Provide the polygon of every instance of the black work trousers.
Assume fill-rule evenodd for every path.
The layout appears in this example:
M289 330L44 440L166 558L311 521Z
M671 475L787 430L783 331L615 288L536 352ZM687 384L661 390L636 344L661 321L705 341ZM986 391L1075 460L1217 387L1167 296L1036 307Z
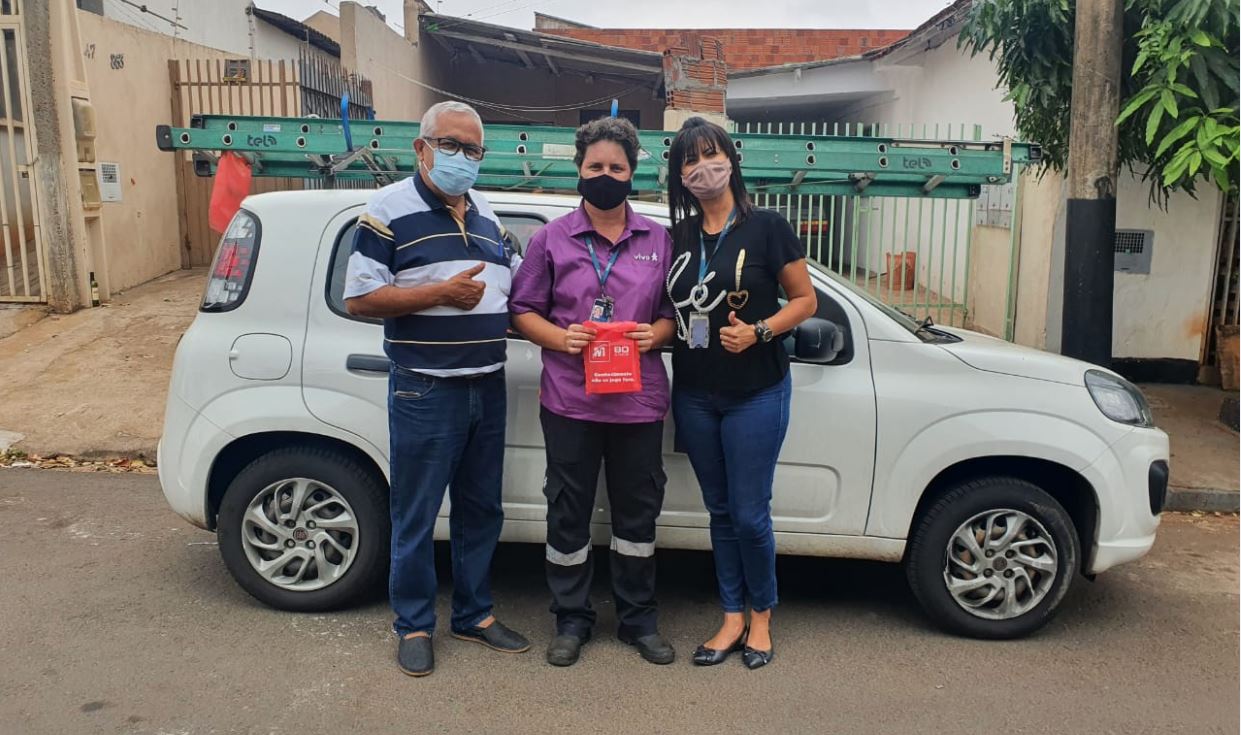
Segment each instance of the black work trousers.
M610 560L613 592L621 635L639 636L657 631L657 613L655 597L655 557L656 520L662 507L666 479L661 462L663 422L627 424L584 421L561 416L542 408L541 413L547 456L547 469L544 491L548 503L547 518L546 575L552 596L551 612L556 616L556 632L588 637L597 616L589 600L594 562L591 550L590 530L601 462L605 468L612 529Z

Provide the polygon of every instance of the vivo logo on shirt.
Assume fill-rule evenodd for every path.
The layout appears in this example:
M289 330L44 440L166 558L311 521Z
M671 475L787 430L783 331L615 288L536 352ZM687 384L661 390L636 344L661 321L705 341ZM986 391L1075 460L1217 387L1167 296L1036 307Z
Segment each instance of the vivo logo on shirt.
M633 254L634 259L647 262L658 262L659 258L658 253L654 252L644 254L638 253Z

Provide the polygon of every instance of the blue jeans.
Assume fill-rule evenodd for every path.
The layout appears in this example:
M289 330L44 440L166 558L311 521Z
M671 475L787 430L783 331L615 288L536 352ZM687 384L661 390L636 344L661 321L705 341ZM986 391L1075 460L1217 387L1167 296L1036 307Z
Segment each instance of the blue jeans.
M788 428L792 380L787 373L781 383L749 394L716 393L673 385L672 407L679 445L685 448L699 482L710 519L710 530L721 603L725 612L744 612L747 601L751 609L762 613L778 603L775 562L776 558L771 513L772 489L777 458Z
M399 635L434 630L437 585L433 539L434 526L447 486L451 504L449 520L453 579L451 628L461 633L491 615L490 567L503 522L501 494L506 416L506 388L503 370L475 378L434 378L394 365L390 371L388 404L390 435L392 545L389 587L391 605L395 613L394 630Z

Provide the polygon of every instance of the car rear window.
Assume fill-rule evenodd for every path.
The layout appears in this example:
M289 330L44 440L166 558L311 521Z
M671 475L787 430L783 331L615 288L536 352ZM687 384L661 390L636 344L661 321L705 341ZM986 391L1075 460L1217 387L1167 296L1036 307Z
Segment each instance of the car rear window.
M346 309L343 296L346 276L356 230L356 219L348 223L338 234L334 246L326 291L326 296L329 306L333 312L343 317L360 321L379 322L380 320L366 318L350 315ZM521 254L529 240L546 222L543 218L535 214L498 212L498 216L508 232L513 248Z

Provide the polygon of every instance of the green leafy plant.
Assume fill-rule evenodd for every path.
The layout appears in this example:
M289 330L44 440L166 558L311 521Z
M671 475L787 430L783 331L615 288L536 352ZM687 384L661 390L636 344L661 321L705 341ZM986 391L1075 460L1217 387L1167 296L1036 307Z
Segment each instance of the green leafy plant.
M1151 184L1152 195L1164 198L1172 191L1194 192L1199 181L1208 180L1226 192L1237 192L1240 125L1238 119L1238 0L1127 0L1125 5L1120 114L1117 121L1119 163L1137 172ZM1068 0L977 0L971 9L958 43L975 55L986 53L996 62L1000 80L1015 108L1017 128L1023 137L1043 143L1046 164L1061 171L1067 165L1074 33L1074 4Z

